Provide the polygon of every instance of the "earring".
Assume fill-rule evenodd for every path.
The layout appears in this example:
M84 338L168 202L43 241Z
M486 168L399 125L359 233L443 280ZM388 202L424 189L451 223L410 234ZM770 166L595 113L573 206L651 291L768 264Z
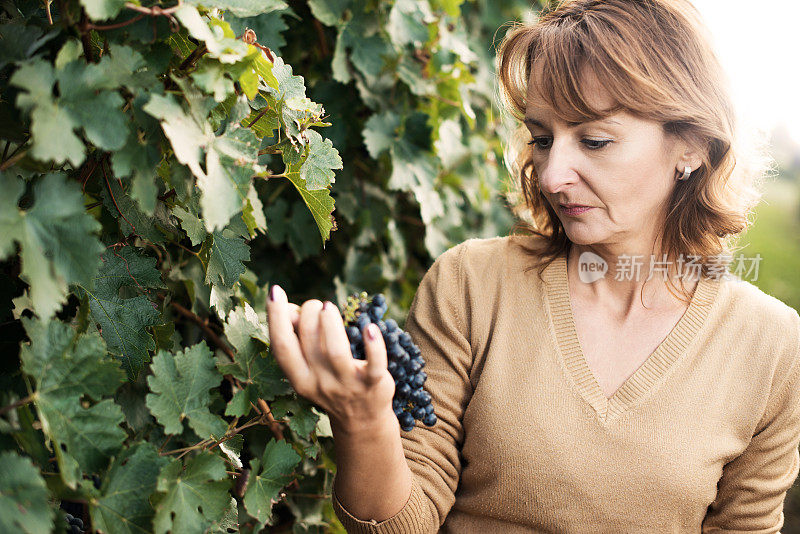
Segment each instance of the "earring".
M692 171L691 167L687 166L685 166L682 176L681 176L677 178L680 182L681 181L688 179Z

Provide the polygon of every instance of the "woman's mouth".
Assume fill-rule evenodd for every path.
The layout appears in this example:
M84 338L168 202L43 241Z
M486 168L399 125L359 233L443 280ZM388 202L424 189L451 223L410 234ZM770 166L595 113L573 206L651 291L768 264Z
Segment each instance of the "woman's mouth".
M581 206L577 205L568 207L564 205L559 205L561 212L569 216L576 216L586 212L594 208L589 206Z

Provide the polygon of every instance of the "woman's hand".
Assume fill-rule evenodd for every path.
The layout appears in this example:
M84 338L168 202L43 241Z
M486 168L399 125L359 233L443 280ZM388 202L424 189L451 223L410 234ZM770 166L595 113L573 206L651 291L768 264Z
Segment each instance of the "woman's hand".
M329 414L334 432L354 432L379 424L385 424L389 417L397 424L391 405L395 387L393 378L387 369L387 352L380 330L372 323L362 332L367 360L356 360L351 353L350 344L340 312L333 303L311 299L298 306L288 302L285 292L275 284L271 290L271 297L267 304L268 322L271 351L297 393L324 409ZM375 334L371 339L369 333L374 329Z

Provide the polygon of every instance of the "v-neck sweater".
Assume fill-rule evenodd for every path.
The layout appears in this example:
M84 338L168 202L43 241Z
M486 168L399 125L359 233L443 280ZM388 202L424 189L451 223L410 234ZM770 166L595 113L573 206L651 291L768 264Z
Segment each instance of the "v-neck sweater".
M334 511L348 532L367 533L640 533L779 533L784 523L783 502L800 469L800 317L796 311L751 283L733 276L700 278L684 314L653 354L607 399L583 355L573 316L565 256L558 257L539 274L526 250L536 238L528 235L466 240L441 254L425 274L414 297L404 326L426 359L426 383L439 421L431 428L420 424L408 432L400 430L404 453L413 476L411 494L403 508L386 521L354 517L332 493Z

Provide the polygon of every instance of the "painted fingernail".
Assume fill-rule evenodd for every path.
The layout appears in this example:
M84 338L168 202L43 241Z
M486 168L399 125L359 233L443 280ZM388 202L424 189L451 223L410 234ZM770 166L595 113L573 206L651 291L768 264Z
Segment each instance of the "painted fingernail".
M376 339L377 335L377 327L374 323L368 325L366 331L367 329L367 336L370 341L374 341Z
M270 290L269 297L271 299L269 300L274 302L276 299L276 289L277 285L273 285Z
M323 305L323 309L327 311L327 310L331 309L332 305L333 304L328 301L325 301Z

